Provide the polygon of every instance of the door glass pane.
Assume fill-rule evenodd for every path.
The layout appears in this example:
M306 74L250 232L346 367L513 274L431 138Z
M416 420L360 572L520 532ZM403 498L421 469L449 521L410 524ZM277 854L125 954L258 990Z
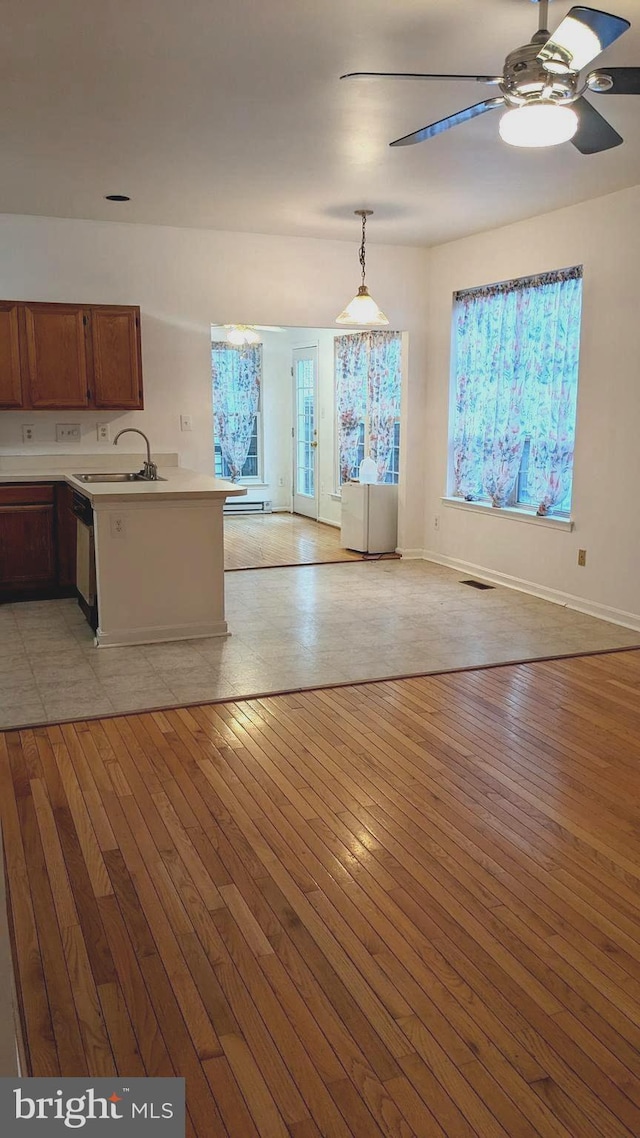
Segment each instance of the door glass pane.
M314 363L312 359L296 360L296 434L297 442L296 465L296 493L310 497L315 497L315 451L316 437L314 385Z

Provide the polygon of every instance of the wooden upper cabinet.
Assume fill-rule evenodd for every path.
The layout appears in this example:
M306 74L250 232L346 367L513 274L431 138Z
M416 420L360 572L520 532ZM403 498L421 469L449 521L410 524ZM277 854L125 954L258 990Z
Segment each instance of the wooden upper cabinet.
M24 306L26 353L31 407L35 409L86 408L90 402L90 393L85 334L86 311L79 305L28 303Z
M0 408L19 408L23 406L20 342L19 307L17 303L0 301Z
M96 408L113 408L136 409L142 408L142 374L140 352L139 309L133 308L99 306L90 309L91 340L93 363L93 403Z
M0 409L43 409L56 410L92 408L103 409L143 409L143 397L139 306L124 306L13 301L0 301Z

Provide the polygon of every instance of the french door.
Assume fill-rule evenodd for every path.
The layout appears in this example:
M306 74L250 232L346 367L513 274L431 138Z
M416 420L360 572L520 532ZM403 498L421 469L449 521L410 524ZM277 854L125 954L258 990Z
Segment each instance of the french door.
M294 416L293 439L293 511L317 520L319 501L318 473L317 386L317 347L293 349L293 400Z

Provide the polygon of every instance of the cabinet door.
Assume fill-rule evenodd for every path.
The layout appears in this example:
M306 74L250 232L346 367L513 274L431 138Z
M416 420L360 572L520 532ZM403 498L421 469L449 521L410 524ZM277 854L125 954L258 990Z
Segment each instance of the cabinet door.
M27 357L31 407L57 409L86 407L90 403L85 340L85 324L87 317L84 308L76 305L38 303L24 305L25 315Z
M27 505L0 506L0 587L26 590L55 582L54 530L54 506L50 503Z
M60 587L67 588L76 584L76 556L77 520L72 510L73 491L66 483L59 483L56 487L56 542L57 564L57 582Z
M97 408L115 408L142 409L142 381L140 349L139 309L133 308L100 306L91 309L91 338L93 357L93 402Z
M22 386L19 333L19 309L17 303L0 301L0 408L20 408L22 404Z

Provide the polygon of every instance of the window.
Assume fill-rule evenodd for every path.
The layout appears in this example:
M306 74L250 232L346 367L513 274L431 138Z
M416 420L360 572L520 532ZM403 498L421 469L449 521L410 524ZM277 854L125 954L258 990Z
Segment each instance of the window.
M454 313L455 405L452 418L453 494L468 500L485 500L497 507L516 505L533 509L539 514L568 514L571 506L573 455L574 451L582 287L581 266L455 294Z
M215 476L234 481L252 479L259 480L261 476L261 417L260 410L262 363L262 345L232 345L226 342L213 342L212 347L212 384L214 419L214 442Z
M244 480L250 478L256 479L260 478L259 467L259 422L260 416L258 412L254 417L247 457L241 471L240 478ZM229 464L223 457L220 442L216 437L215 442L215 476L219 478L231 479L231 469Z
M367 454L377 462L379 482L397 483L399 476L401 369L401 336L398 332L375 331L339 336L335 338L335 362L337 429L337 465L336 484L339 490L342 483L358 476L359 465Z

